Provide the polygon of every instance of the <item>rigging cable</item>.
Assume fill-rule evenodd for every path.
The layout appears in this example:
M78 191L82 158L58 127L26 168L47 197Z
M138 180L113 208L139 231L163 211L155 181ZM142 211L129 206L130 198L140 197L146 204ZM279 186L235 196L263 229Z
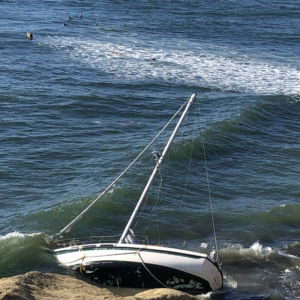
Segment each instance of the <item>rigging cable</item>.
M182 209L184 201L183 199L187 197L187 188L190 176L191 175L192 159L194 148L194 144L195 136L194 134L196 130L195 131L196 125L196 118L194 117L193 123L193 127L192 132L193 132L192 136L191 147L190 152L188 165L186 175L187 173L185 180L184 191L185 195L184 193L181 200L181 204L180 208ZM197 99L195 102L197 103ZM189 116L188 114L187 116Z
M215 225L213 209L212 202L210 186L209 180L208 169L206 154L204 139L203 132L202 123L200 120L200 128L201 136L203 151L205 167L206 171L206 175L208 190L208 192L210 207L211 216L213 229L214 239L216 252L216 256L218 264L219 264L219 257L217 241ZM200 104L198 104L199 115L201 116L200 111Z
M137 253L140 259L142 264L145 269L153 279L154 279L165 288L170 288L167 286L155 276L145 264L143 260L143 258L142 258L140 253L141 249L138 251L137 252Z
M106 194L121 177L131 168L134 164L144 153L153 143L162 133L169 125L182 109L186 104L189 101L186 101L176 112L166 124L150 142L142 151L125 169L105 190L95 199L75 218L67 225L61 230L59 231L59 235L61 235L64 233L69 232L71 231L71 227L80 220L83 216L96 202Z

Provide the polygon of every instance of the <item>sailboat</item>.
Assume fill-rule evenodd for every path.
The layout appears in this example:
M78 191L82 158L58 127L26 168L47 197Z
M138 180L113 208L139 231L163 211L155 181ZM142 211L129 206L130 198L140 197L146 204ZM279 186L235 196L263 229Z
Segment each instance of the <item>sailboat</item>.
M90 242L81 242L75 239L68 242L61 241L53 252L60 264L78 271L86 276L103 284L115 285L121 287L152 288L163 287L176 289L195 294L205 293L219 289L223 286L223 276L219 262L212 255L198 252L137 242L131 227L136 216L143 203L155 176L159 170L162 163L174 139L176 134L187 114L195 98L195 93L181 107L179 111L184 109L161 155L156 152L156 163L151 175L119 239L113 242L102 240ZM72 226L105 194L107 193L116 182L127 170L136 161L134 160L111 185L80 214L64 228L59 232L60 236L70 231Z

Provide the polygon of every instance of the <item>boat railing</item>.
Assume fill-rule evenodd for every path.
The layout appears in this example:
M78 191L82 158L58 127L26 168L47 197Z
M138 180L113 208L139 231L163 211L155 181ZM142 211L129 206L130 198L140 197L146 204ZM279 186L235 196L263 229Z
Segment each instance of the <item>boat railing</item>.
M62 248L81 245L92 244L110 243L113 244L117 243L120 237L120 235L114 235L110 236L96 236L69 238L55 238L52 242L52 243L55 248L59 247ZM141 236L137 235L139 236L134 236L135 240L134 241L135 244L149 244L148 237L146 236Z

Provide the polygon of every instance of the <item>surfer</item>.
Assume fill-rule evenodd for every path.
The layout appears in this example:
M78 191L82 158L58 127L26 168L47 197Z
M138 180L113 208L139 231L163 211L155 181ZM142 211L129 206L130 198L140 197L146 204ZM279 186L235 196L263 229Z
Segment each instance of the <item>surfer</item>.
M82 18L83 16L81 12L79 17Z

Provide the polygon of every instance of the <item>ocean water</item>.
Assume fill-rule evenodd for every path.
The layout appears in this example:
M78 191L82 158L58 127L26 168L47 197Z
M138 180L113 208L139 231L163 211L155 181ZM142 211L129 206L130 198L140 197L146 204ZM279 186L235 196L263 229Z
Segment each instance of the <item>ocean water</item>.
M212 299L300 299L300 194L299 185L300 163L300 2L292 0L142 1L35 1L25 2L0 0L0 236L0 276L5 277L33 270L74 274L59 266L49 251L52 237L77 215L110 184L148 143L192 93L197 93L197 105L200 109L200 123L192 126L195 114L191 113L167 160L164 173L167 180L161 189L155 188L149 195L149 201L137 220L135 231L153 238L159 243L203 251L199 247L204 241L211 250L214 241L207 192L205 165L206 158L219 253L225 278L224 289L206 296ZM138 164L75 226L69 236L120 235L154 164L151 150L162 150L164 141L171 132L171 126ZM33 40L27 40L26 31L33 32Z

